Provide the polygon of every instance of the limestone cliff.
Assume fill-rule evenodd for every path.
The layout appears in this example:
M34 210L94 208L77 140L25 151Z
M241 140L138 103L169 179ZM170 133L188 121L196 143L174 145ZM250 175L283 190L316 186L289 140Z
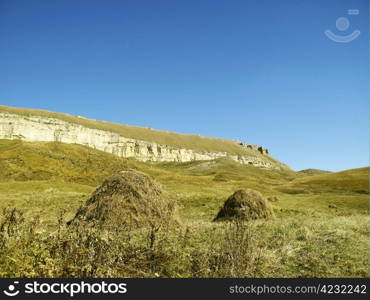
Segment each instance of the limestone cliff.
M244 155L236 155L225 152L214 152L198 151L190 149L181 149L155 143L124 137L117 133L96 129L89 128L78 124L68 122L55 118L42 117L34 115L30 116L7 113L0 113L0 139L20 139L25 141L54 142L73 143L87 146L96 149L114 154L121 157L129 158L133 158L139 161L166 162L187 162L197 160L212 160L217 158L226 157L243 164L249 164L258 167L273 169L279 169L286 168L286 166L269 158L267 149L250 144L240 143L240 146L255 150L259 154L254 156Z

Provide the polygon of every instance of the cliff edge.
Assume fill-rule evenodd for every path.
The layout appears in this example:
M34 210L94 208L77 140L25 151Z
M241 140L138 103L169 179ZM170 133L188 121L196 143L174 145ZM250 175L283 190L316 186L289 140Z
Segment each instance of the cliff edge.
M211 160L223 157L227 157L237 162L263 168L274 169L288 169L288 167L269 156L268 150L263 147L236 141L202 137L195 135L183 135L172 132L155 130L147 128L116 124L88 119L82 117L45 111L0 106L0 139L18 139L33 142L59 142L71 144L79 144L127 158L133 158L139 161L164 162L186 162L198 160Z

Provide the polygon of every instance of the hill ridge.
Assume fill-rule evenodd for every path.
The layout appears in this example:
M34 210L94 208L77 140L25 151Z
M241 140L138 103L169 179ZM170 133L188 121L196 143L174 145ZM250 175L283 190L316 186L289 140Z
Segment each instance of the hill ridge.
M127 158L131 157L141 161L170 161L185 162L197 160L211 160L222 157L226 157L243 164L249 164L257 167L283 169L289 168L268 155L268 150L263 147L236 141L181 134L125 125L116 124L103 121L97 121L79 116L75 116L40 110L24 109L4 106L0 106L0 139L19 139L27 141L53 141L79 144Z

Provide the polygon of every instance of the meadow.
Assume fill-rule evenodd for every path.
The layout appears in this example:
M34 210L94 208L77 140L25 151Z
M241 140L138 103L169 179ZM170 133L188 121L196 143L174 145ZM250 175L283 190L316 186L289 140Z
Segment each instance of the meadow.
M20 141L0 140L0 208L2 212L0 219L0 277L246 277L368 277L368 167L333 173L312 170L305 172L267 170L239 164L225 159L185 163L142 163L117 157L81 146L56 143L28 143ZM117 228L110 232L103 232L97 228L69 228L66 224L94 190L109 174L129 168L139 170L148 174L161 184L168 195L176 204L176 225L164 226L156 230L149 228L134 230L127 228ZM260 192L266 197L275 196L278 200L271 203L275 213L275 219L244 222L212 222L223 203L238 188L251 188Z

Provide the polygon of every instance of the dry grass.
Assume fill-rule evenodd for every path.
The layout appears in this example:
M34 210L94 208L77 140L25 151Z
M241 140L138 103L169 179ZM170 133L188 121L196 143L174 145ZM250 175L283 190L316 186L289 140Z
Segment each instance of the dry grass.
M274 220L249 222L210 223L184 227L164 227L155 232L150 228L134 231L117 226L109 232L103 232L97 228L82 225L66 228L64 217L60 215L55 232L44 233L38 218L26 220L19 210L9 209L0 214L0 277L181 277L342 277L367 277L367 217L361 216L325 218L321 215L278 218Z

